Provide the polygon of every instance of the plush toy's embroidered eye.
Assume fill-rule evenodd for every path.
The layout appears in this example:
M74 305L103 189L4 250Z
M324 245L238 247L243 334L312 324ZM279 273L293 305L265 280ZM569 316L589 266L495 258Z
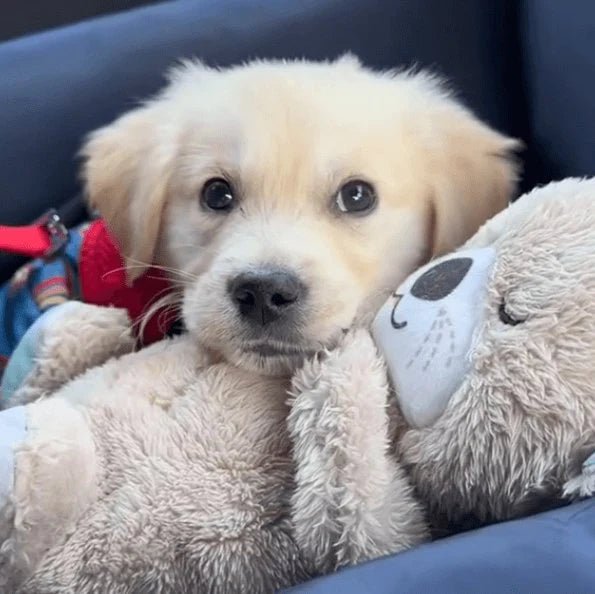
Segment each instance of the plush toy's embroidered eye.
M376 204L377 198L374 188L368 183L358 179L346 182L340 189L335 198L335 204L339 211L343 213L356 214L368 214Z
M201 202L207 209L220 212L225 212L230 210L234 205L235 198L230 183L221 178L214 178L207 181L202 188L201 197Z
M503 300L499 307L499 318L504 324L514 326L526 321L524 319L520 319L515 317L507 311L505 302Z

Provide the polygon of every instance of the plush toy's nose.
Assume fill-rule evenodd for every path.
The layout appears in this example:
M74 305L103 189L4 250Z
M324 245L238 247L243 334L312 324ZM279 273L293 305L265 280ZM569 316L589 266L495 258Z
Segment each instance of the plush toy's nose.
M231 299L235 304L241 316L254 323L264 326L286 315L293 310L305 293L305 286L294 273L286 271L278 270L274 271L242 273L234 278L229 284L228 288Z
M484 311L484 302L489 276L496 254L491 248L456 253L429 264L408 278L379 312L373 324L373 334L379 348L384 355L401 409L408 422L416 428L433 424L444 411L451 397L461 384L469 369L470 359L469 355L475 333Z
M421 275L414 283L409 291L412 296L425 301L438 301L444 299L458 287L465 277L473 264L473 260L468 257L459 258L457 257L442 261L432 267ZM403 295L396 293L394 295L395 301L391 317L391 325L397 330L407 327L407 320L399 320L398 315L399 311L398 307Z
M436 301L443 299L453 292L463 280L474 262L470 257L456 257L438 263L422 274L414 283L410 291L413 296L423 300Z

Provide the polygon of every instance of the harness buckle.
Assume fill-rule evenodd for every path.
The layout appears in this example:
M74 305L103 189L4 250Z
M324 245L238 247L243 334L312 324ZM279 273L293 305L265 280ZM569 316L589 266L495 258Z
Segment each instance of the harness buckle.
M37 220L35 224L43 227L48 234L50 244L42 257L44 258L48 258L53 256L61 250L62 250L67 243L69 238L69 231L62 221L58 213L55 209L50 209Z

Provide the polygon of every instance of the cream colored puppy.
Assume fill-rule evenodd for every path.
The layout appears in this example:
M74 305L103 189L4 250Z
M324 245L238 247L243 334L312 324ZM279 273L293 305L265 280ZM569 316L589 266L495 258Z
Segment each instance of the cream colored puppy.
M153 261L174 272L189 334L116 359L114 354L132 346L126 317L118 310L73 303L16 400L33 403L19 412L30 435L15 454L16 477L10 502L0 509L0 591L27 594L46 592L270 592L340 567L412 547L428 538L425 521L405 473L389 446L385 369L365 332L349 333L329 356L312 358L290 381L289 374L313 351L333 347L346 329L367 318L412 268L463 241L489 216L505 205L513 187L514 170L507 157L515 143L490 130L454 101L428 75L374 74L350 59L331 64L257 63L220 72L190 63L174 71L170 85L156 98L92 136L85 148L85 172L90 199L106 218L128 260L131 280ZM76 350L85 342L84 362Z
M108 221L127 259L132 280L152 261L180 272L183 278L183 315L188 328L202 344L234 364L271 374L287 373L311 353L334 345L345 330L374 311L393 287L421 263L462 243L487 219L506 205L514 188L515 170L509 157L517 143L488 128L450 96L434 77L421 73L375 73L363 67L351 56L332 63L290 62L255 62L222 71L190 61L172 71L169 84L159 95L91 136L84 149L86 180L90 201Z

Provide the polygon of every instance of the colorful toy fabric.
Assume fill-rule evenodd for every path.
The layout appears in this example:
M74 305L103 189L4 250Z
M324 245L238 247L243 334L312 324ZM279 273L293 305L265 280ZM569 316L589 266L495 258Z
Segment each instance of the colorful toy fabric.
M97 220L70 230L68 240L61 250L48 259L35 259L18 270L10 281L0 288L0 402L5 401L19 385L36 356L39 334L45 327L54 323L58 318L47 316L48 312L72 300L79 300L91 304L118 307L127 310L135 328L139 328L138 323L151 305L172 288L161 270L152 269L131 285L127 283L122 259L116 246L102 220ZM173 320L164 320L158 309L147 321L139 338L142 344L149 344L164 336Z

